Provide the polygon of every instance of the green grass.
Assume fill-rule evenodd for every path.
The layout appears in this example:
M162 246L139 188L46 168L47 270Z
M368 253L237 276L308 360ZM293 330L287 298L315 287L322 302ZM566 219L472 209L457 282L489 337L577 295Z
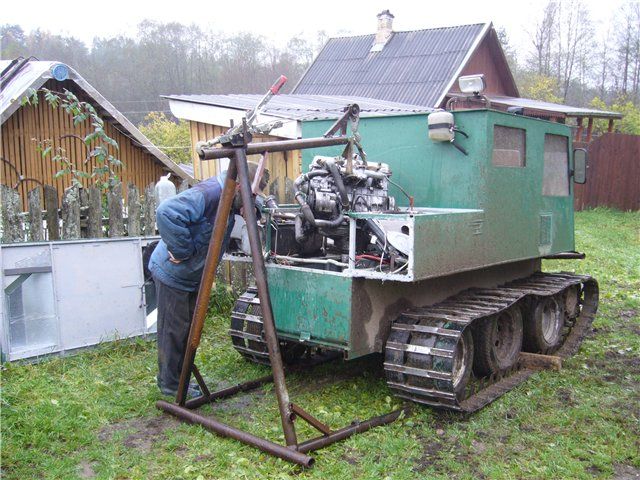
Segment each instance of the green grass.
M2 477L7 479L126 478L172 478L194 479L217 478L375 479L458 478L611 478L623 472L638 472L640 461L640 214L597 209L576 214L577 249L588 253L585 261L547 262L545 270L567 270L593 274L600 281L601 303L593 334L560 372L542 372L475 415L463 416L417 407L412 415L386 427L378 428L314 453L316 467L306 471L231 440L219 438L198 427L181 424L157 411L153 405L160 396L155 387L156 350L153 342L109 344L73 357L55 358L34 365L7 364L2 371ZM323 365L310 374L296 374L288 377L289 392L295 401L333 427L390 411L400 404L386 388L378 359L373 358L337 365ZM247 363L231 348L226 332L226 315L211 315L197 362L214 387L264 375L268 369ZM276 441L283 441L272 386L251 395L241 396L219 405L202 409L225 421ZM299 436L305 438L314 433L298 423Z

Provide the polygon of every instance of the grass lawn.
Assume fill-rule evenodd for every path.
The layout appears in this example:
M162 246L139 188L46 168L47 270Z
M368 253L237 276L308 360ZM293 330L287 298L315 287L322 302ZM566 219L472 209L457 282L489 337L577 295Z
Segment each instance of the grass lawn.
M593 331L576 356L565 362L562 371L537 373L524 384L476 414L468 416L438 412L425 407L415 408L414 414L388 426L378 428L314 453L317 466L307 471L236 442L215 436L199 427L182 424L156 410L154 403L160 396L155 385L156 351L154 342L110 344L72 357L50 359L34 365L4 365L2 373L1 421L3 479L131 478L194 479L222 478L331 479L506 478L633 478L640 473L640 214L597 209L576 214L577 250L588 252L586 261L546 262L545 270L566 270L592 274L600 281L601 303ZM387 412L401 404L385 386L379 357L320 367L312 375L298 374L287 377L292 399L333 427L342 427L355 418L363 419ZM222 307L209 320L197 363L214 388L265 375L269 369L248 363L234 351L227 336L228 320ZM283 441L275 399L269 387L201 410L242 428L277 441ZM312 431L298 423L299 438L311 437Z

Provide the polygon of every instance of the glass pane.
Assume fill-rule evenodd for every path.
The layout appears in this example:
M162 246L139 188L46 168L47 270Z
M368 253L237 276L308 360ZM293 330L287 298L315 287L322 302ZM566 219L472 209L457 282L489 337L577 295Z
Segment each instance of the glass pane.
M543 188L543 195L548 196L569 196L569 179L568 162L569 158L568 141L568 137L557 135L545 134L544 157Z
M7 276L4 290L9 322L9 334L10 352L15 353L28 350L34 350L56 346L58 337L52 277L52 273L27 273L27 274Z
M526 130L496 125L494 127L494 141L492 161L494 166L511 167L524 167L526 163L525 157L526 137Z

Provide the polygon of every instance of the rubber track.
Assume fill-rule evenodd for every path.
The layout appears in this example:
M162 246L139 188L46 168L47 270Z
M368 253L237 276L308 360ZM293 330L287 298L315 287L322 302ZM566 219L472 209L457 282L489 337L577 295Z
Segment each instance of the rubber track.
M237 299L232 311L231 318L231 327L229 331L234 348L245 358L255 363L266 365L270 365L267 346L262 334L262 320L259 297L256 289L250 288Z
M511 282L497 288L469 289L432 306L411 309L400 315L393 324L385 350L385 373L389 387L399 397L435 407L466 412L476 411L522 383L537 370L525 368L518 363L512 369L481 379L473 379L462 392L454 392L452 373L458 340L466 329L491 316L499 313L518 303L525 305L540 298L556 295L575 285L580 285L581 296L578 318L566 318L564 336L560 347L553 352L537 352L545 354L552 354L565 358L574 354L589 331L597 310L598 302L598 283L592 277L567 273L551 274L538 272L529 277Z
M267 345L264 339L262 313L257 289L251 287L237 299L231 314L231 327L229 331L234 348L244 357L252 362L270 366L270 362ZM331 356L326 356L310 359L311 355L307 355L305 359L300 358L308 351L306 347L296 342L280 340L280 351L284 362L289 366L299 363L303 365L322 361Z

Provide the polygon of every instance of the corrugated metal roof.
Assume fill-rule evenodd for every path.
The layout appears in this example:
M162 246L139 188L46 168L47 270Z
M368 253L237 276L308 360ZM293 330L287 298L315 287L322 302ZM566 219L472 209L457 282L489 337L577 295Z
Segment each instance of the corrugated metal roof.
M522 107L526 109L535 110L552 113L559 113L569 117L583 117L606 118L620 119L624 116L620 112L605 111L576 107L530 99L493 95L486 95L492 103L500 104L510 106Z
M398 115L420 113L432 111L432 109L427 107L352 96L296 95L290 94L273 96L262 113L266 115L294 120L336 119L342 116L345 105L356 103L360 106L362 117ZM162 97L171 100L243 110L249 110L255 107L263 96L252 94L232 94L230 95L168 95Z
M52 70L55 65L64 65L59 62L28 60L12 75L6 75L3 79L0 94L0 123L4 123L21 105L21 100L28 92L30 88L39 89L49 80L53 78ZM192 184L195 180L181 169L161 151L144 135L121 113L81 76L73 69L65 65L68 70L68 80L72 81L92 98L101 111L101 116L112 118L114 122L122 127L128 136L134 141L138 143L159 161L173 172ZM0 61L0 72L4 71L9 65L11 61Z
M29 88L31 88L38 79L42 78L43 82L35 88L39 88L47 80L52 77L50 70L58 62L38 61L28 61L15 75L10 81L6 83L0 91L0 113L3 121L15 111L20 105L21 98L23 97ZM4 71L12 62L8 60L2 60L0 63L0 71Z
M331 38L292 92L298 94L357 96L431 107L437 107L438 100L442 97L483 33L487 27L486 23L394 33L382 51L374 53L370 51L376 35Z

